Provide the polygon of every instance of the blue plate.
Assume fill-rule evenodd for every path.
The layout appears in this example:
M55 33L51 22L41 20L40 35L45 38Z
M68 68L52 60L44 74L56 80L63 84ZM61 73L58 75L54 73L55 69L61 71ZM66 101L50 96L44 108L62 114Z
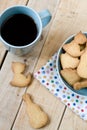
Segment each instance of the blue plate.
M60 54L65 52L64 51L62 48L63 45L71 42L74 38L75 34L71 36L67 39L65 41L58 51L57 56L56 65L58 74L60 79L63 84L74 92L81 95L86 96L87 96L87 88L85 88L78 90L74 90L72 86L71 86L64 80L60 74L60 70L62 69L60 61ZM87 32L82 33L85 34L87 37Z

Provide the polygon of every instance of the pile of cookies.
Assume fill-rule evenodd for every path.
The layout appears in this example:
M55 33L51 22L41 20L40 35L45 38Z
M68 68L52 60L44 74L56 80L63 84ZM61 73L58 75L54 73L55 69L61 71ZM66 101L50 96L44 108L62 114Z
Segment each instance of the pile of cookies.
M64 53L61 53L60 56L60 60L62 68L60 71L61 76L63 77L66 82L76 90L83 89L81 88L86 88L87 86L87 39L85 34L84 34L80 31L79 33L74 36L73 40L69 43L64 44L62 48L64 51Z

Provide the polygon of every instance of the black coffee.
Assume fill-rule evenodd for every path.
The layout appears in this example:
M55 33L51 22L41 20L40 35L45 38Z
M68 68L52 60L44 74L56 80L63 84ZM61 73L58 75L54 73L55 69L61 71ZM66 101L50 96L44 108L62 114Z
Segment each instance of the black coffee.
M16 46L23 46L28 44L35 40L36 37L38 32L37 33L37 28L35 23L33 19L30 17L24 14L16 14L12 16L5 21L1 27L1 35L4 40L10 44Z

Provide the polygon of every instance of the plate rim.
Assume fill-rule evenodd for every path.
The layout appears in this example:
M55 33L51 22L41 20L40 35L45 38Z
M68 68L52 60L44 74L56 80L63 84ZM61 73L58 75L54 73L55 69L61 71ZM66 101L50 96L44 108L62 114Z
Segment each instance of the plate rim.
M60 74L58 69L58 62L59 62L58 60L59 60L59 54L60 54L60 52L64 44L69 43L67 41L74 37L76 34L74 34L70 36L63 42L63 44L60 46L60 48L58 49L58 51L57 51L57 59L56 59L56 70L57 70L57 74L58 74L60 80L63 85L66 86L66 87L76 94L87 97L87 95L82 93L79 93L79 90L75 90L73 88L71 88L71 86L67 83L69 86L66 85L64 82ZM87 36L87 32L81 32ZM87 89L87 88L84 88L84 89ZM76 91L78 91L77 93ZM82 91L80 90L80 91ZM70 87L69 86L70 86Z

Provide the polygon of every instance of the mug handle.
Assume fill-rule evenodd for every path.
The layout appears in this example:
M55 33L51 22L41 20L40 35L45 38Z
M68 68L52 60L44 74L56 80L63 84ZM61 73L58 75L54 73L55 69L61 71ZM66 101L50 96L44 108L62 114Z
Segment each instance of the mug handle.
M48 9L44 10L42 10L42 11L38 13L41 19L42 23L42 27L45 27L50 21L52 17L52 16Z

